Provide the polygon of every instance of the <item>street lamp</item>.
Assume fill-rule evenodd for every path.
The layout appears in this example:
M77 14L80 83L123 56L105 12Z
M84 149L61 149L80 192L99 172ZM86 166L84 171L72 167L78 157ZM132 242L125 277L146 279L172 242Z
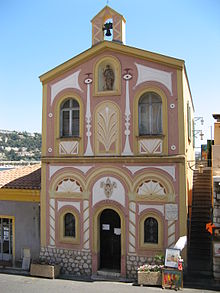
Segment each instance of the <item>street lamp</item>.
M204 133L203 135L202 130L195 130L194 128L193 133L194 137L198 137L197 136L195 136L199 134L200 136L200 140L203 140Z
M197 116L199 117L194 117L194 121L193 132L193 137L196 138L197 138L198 133L200 136L200 140L204 140L203 139L204 134L203 134L202 130L197 130L195 129L196 121L200 121L201 125L205 124L204 123L204 120L202 116Z
M199 117L194 117L194 122L201 120L200 121L201 125L205 124L204 123L204 121L203 117L201 117L197 116Z

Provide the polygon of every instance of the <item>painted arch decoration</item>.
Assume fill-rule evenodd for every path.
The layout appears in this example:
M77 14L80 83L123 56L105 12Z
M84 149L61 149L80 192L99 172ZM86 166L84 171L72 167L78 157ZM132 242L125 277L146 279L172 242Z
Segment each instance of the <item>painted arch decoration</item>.
M137 81L135 87L144 82L149 81L155 81L160 83L164 85L169 91L172 97L173 93L172 90L172 72L169 72L161 70L156 69L146 66L136 63L135 62L136 68L137 66L138 76Z
M149 180L144 182L138 187L138 192L137 190L138 195L143 196L149 196L162 197L166 196L166 192L165 188L162 184L157 181L153 180Z
M79 182L76 180L72 178L66 178L59 181L59 182L56 187L56 192L63 193L80 193L82 192L82 188Z
M109 200L117 202L124 207L125 207L125 191L124 187L120 181L117 178L109 176L107 177L103 177L96 181L92 189L92 205L94 206L98 203L105 200Z
M135 189L136 195L138 200L149 200L153 201L170 202L175 202L175 197L176 197L174 188L172 183L165 177L155 173L149 173L146 177L146 175L141 178L135 185Z
M76 89L82 92L82 89L80 88L79 81L79 75L81 70L79 70L77 71L65 78L57 82L52 85L51 86L51 104L52 104L57 94L63 90L67 88L71 88Z

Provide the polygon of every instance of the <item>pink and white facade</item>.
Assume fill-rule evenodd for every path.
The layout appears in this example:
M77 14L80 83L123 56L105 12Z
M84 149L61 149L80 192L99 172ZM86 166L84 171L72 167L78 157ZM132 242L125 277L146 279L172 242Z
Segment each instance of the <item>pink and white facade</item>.
M112 269L120 273L122 277L135 277L138 266L150 260L155 254L163 253L167 247L172 247L180 236L187 235L187 203L192 183L192 175L187 167L187 160L193 159L192 126L189 111L194 111L184 64L184 61L123 45L125 21L123 17L107 6L92 20L93 32L93 46L88 50L46 73L40 77L43 87L42 175L41 192L41 258L61 265L63 272L71 274L88 275L96 274L99 269ZM102 26L109 18L113 23L113 41L103 41ZM109 68L113 71L109 84L104 72ZM74 224L74 232L68 232ZM146 124L142 129L142 123Z

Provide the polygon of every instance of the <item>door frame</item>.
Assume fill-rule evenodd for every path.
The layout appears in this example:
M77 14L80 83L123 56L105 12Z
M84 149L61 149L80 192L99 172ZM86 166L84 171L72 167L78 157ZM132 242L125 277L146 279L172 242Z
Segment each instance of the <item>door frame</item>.
M13 216L4 215L0 215L0 219L11 219L12 221L12 265L15 266L15 217Z
M121 209L117 206L110 204L104 204L104 206L102 202L102 206L97 208L94 212L93 217L93 224L92 233L93 237L92 244L92 271L93 273L97 273L100 263L100 217L102 212L106 209L111 209L113 210L119 215L121 223L121 268L120 270L122 278L126 276L126 247L125 242L126 244L125 231L126 230L125 223L125 218L124 214Z
M114 265L116 270L120 270L121 268L121 234L120 232L120 236L114 236L114 227L119 228L121 232L121 219L118 213L116 212L112 209L104 209L100 214L99 220L100 222L100 264L99 268L101 269L104 267L114 270ZM114 254L114 251L110 258L107 262L105 258L106 253L102 253L106 251L106 246L105 248L106 243L104 238L105 238L105 235L103 238L103 232L107 237L111 237L107 241L109 245L109 241L113 246L113 243L116 243L113 239L114 237L114 240L117 240L117 243L114 248L119 249L118 254ZM114 224L109 226L109 232L104 232L102 228L103 223L110 223ZM107 218L105 214L106 212L108 213L108 217ZM117 257L117 263L115 260L116 255ZM104 217L104 219L101 218Z

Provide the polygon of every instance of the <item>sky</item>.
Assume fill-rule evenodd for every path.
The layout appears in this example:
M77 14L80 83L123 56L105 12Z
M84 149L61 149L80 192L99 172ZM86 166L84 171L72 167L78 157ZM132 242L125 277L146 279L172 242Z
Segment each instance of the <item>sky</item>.
M91 24L90 20L107 4L124 16L126 20L126 44L135 47L185 60L187 72L194 104L196 117L203 117L205 121L203 127L198 120L195 129L202 130L205 134L204 140L211 139L214 122L212 113L220 113L220 0L115 0L85 0L81 1L67 0L0 0L0 129L34 132L41 132L42 102L42 87L39 79L40 75L59 65L91 47L92 39ZM203 143L197 135L196 145Z

